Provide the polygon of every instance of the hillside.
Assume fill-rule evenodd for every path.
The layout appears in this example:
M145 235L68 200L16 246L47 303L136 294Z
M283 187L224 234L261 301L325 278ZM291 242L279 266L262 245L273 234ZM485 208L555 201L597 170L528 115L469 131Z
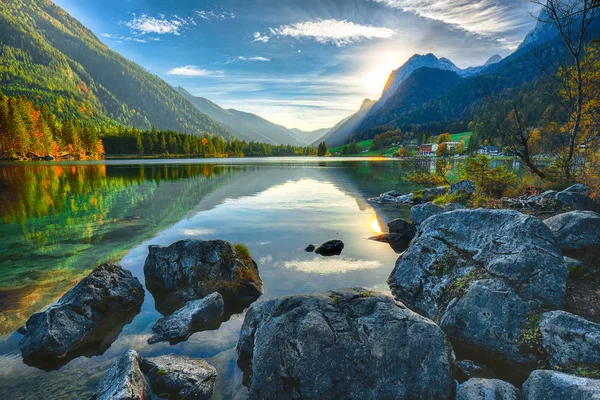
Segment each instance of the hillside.
M304 131L296 128L292 128L291 131L296 134L298 138L307 144L310 144L318 141L326 135L333 128L326 128L320 129L313 131Z
M124 58L104 45L95 35L63 10L48 0L13 0L0 2L0 63L3 67L0 71L0 85L7 96L25 96L39 104L47 104L59 119L84 119L108 124L112 120L124 125L147 129L155 126L160 129L168 129L196 134L207 133L230 137L230 133L219 124L200 112L163 80Z
M238 138L249 141L263 142L273 144L289 144L297 146L309 144L310 143L301 139L294 131L266 120L254 114L242 112L234 109L226 110L208 99L194 96L182 87L175 89L187 99L202 112L229 129Z
M348 143L351 136L371 109L376 104L376 100L365 99L362 104L358 112L341 121L335 126L324 136L316 141L318 142L325 141L329 147L333 147L340 146L346 143Z

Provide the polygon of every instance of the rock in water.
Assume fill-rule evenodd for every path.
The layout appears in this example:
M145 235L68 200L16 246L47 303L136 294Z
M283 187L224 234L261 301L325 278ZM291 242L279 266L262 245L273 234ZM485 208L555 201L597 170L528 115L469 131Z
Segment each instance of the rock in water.
M598 248L600 250L600 214L590 211L573 211L552 217L544 221L554 234L559 245L564 251L573 251Z
M539 220L515 211L478 209L480 210L459 210L433 216L424 222L408 250L399 258L388 282L395 297L422 315L437 321L453 343L466 357L489 358L495 363L507 363L511 372L514 366L523 366L522 374L528 374L540 358L522 344L531 318L542 313L549 307L561 308L564 303L568 271L551 231Z
M224 304L223 297L217 291L202 299L187 302L184 306L169 316L159 319L152 329L154 335L148 339L148 343L151 344L163 341L168 341L172 344L187 340L194 332L197 332L200 327L220 322L224 312Z
M256 263L247 255L237 253L233 245L228 242L220 240L207 241L187 239L175 243L167 247L161 246L149 246L149 254L145 262L144 271L147 286L154 296L159 311L165 315L171 313L179 308L188 301L203 298L214 292L219 292L223 297L227 309L232 307L242 309L262 295L262 283Z
M371 240L380 241L378 242L388 243L393 250L397 253L401 253L407 249L409 245L411 240L403 235L399 234L389 233L386 233L369 238Z
M521 395L520 390L511 384L497 379L490 379L472 378L459 386L456 395L456 400L521 400Z
M414 313L388 296L358 288L337 290L319 294L290 296L253 304L246 314L237 348L239 365L245 373L245 383L249 388L249 399L297 398L314 399L365 399L382 398L405 399L452 399L455 388L451 365L454 356L444 334L435 323Z
M90 400L141 400L150 399L151 390L140 368L141 357L135 350L130 350L111 366L104 376Z
M597 370L596 378L600 378L600 324L594 323L576 315L561 311L553 311L543 314L540 320L540 327L543 348L548 355L551 368L571 373L578 374L586 370Z
M331 256L340 255L344 247L344 243L340 240L330 240L320 245L314 252L318 254L326 257Z
M315 250L315 246L311 244L309 244L305 249L306 252L314 252Z
M550 370L537 370L532 372L529 378L523 386L523 395L525 400L564 400L568 399L575 400L596 400L600 399L600 380L584 378Z
M155 393L168 394L168 399L202 400L210 398L213 392L217 375L216 369L205 361L201 359L194 359L186 357L173 355L167 355L151 358L144 358L142 361L142 370L147 376Z
M107 336L114 340L111 333L116 327L120 333L123 321L130 322L131 314L137 312L144 299L144 289L138 280L128 271L123 269L118 265L106 263L97 267L86 277L64 295L58 302L47 309L30 317L26 324L25 335L19 343L24 360L29 363L47 369L52 369L84 352L90 347L96 345L105 345L97 351L90 351L91 355L100 354L109 347L112 341L108 341Z
M412 240L416 234L416 229L414 225L402 219L394 219L388 223L388 227L389 233L402 235L406 237L407 239Z

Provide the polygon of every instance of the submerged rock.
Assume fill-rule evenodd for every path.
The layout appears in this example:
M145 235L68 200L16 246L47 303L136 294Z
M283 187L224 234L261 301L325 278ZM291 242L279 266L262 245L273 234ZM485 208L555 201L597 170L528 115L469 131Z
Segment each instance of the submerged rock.
M523 386L523 395L525 400L563 400L567 399L578 400L595 400L600 399L600 380L585 378L554 371L546 370L537 370L532 372L528 379Z
M497 379L490 379L472 378L459 386L456 395L456 400L521 400L521 395L520 390L511 384Z
M168 395L169 399L201 400L210 398L213 392L217 375L216 369L205 361L201 359L194 359L186 357L173 355L167 355L151 358L144 358L142 361L142 369L150 381L154 392L162 395L160 396Z
M522 345L522 338L532 315L539 315L548 308L561 308L564 303L568 271L551 231L539 220L515 211L478 209L480 210L459 210L433 216L424 222L408 250L399 258L388 282L394 296L422 315L437 321L453 343L466 357L487 358L497 363L505 363L512 372L514 365L523 367L523 374L528 373L539 360L539 355Z
M138 280L128 271L123 269L118 265L106 263L97 267L53 305L44 311L31 316L26 324L25 335L19 343L24 360L32 365L39 366L45 369L53 369L81 354L94 355L103 353L117 337L111 333L117 329L119 333L124 322L130 322L133 313L138 312L144 298L144 289ZM85 353L89 349L89 354Z
M151 344L163 341L168 341L172 344L187 340L192 334L211 324L217 324L220 322L224 312L224 304L223 297L217 291L202 299L187 302L184 306L169 316L159 319L152 329L154 335L148 339L148 343Z
M141 357L135 350L130 350L125 354L110 367L99 384L97 390L89 400L143 400L151 398L151 390L140 368Z
M249 388L249 398L273 399L278 398L360 399L377 398L412 399L420 398L435 399L452 399L455 387L452 371L453 353L441 329L431 321L414 313L388 296L358 288L337 290L319 294L291 296L253 304L247 312L237 345L238 364L245 373L245 383Z
M344 247L344 243L340 240L330 240L320 245L314 252L318 254L326 257L331 256L340 255Z
M147 286L155 298L158 310L164 314L170 314L188 301L203 298L214 292L218 292L222 295L227 308L233 307L242 309L262 295L262 283L256 263L246 254L238 254L234 246L228 242L220 240L207 241L188 239L174 243L168 247L160 246L149 246L149 254L145 262L144 271Z
M600 324L594 323L576 315L563 311L553 311L543 314L540 320L540 328L542 339L542 345L549 358L550 367L575 374L585 374L590 370L596 370L596 378L600 378Z
M552 217L544 221L554 234L559 245L564 250L569 251L573 251L597 248L600 250L600 214L590 211L573 211Z

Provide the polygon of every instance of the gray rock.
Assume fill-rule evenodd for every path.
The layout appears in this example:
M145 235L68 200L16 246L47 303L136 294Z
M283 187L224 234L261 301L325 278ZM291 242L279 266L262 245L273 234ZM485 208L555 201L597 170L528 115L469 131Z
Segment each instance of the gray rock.
M315 253L326 257L331 256L340 255L344 247L344 243L340 240L330 240L320 245L315 251Z
M471 378L492 378L496 376L496 375L491 369L486 366L477 364L471 360L462 360L454 362L457 370L457 380L461 383L470 379Z
M476 187L474 182L470 180L464 180L459 182L453 183L450 187L448 191L448 195L455 195L459 197L463 202L469 199L475 191Z
M187 302L184 306L169 316L159 319L152 329L153 333L152 337L148 339L148 343L151 344L163 341L168 341L172 344L187 340L191 335L201 329L201 327L213 324L220 322L224 312L224 301L222 296L217 291L202 299Z
M398 203L403 204L412 204L414 195L413 193L405 194L404 195L399 192L395 191L390 191L392 192L387 192L382 194L377 197L371 198L367 200L374 203L383 204L394 204Z
M422 199L422 203L425 203L430 202L441 196L445 195L448 191L448 187L444 186L439 187L426 189L423 192Z
M401 253L407 249L412 239L400 234L390 233L386 233L376 236L369 238L372 240L379 241L384 243L388 243L393 250L397 253Z
M433 216L425 221L408 249L398 260L388 282L394 296L419 313L440 323L452 342L460 348L473 353L467 355L489 357L494 360L526 366L528 370L538 361L537 355L523 352L518 342L525 324L532 314L541 314L547 307L561 308L564 303L568 271L551 231L539 220L516 211L479 209L475 210L458 210Z
M453 354L443 332L433 322L414 313L390 297L360 288L331 291L320 294L291 296L253 304L248 310L242 327L238 344L238 365L243 369L250 399L300 398L313 399L364 399L383 398L406 399L452 399L455 387L451 369Z
M306 253L307 252L314 252L315 248L315 246L311 244L309 245L305 248Z
M569 207L575 210L594 210L597 208L594 202L591 200L590 196L591 190L586 186L581 184L577 184L568 188L563 191L556 194L555 199L556 201Z
M553 190L549 190L544 192L539 195L530 197L527 200L532 203L542 207L553 203L555 202L555 198L558 193L557 191Z
M490 379L472 378L459 386L456 395L456 400L521 400L521 395L520 390L511 384L497 379Z
M188 239L177 242L167 247L161 246L149 246L149 254L145 262L144 271L147 287L154 296L158 310L165 315L170 314L188 301L203 298L214 292L220 292L228 308L234 306L241 309L257 299L262 293L262 283L256 263L251 258L244 254L238 254L233 246L228 242L220 240L205 241Z
M179 399L192 400L209 399L213 392L217 375L216 369L205 361L201 359L195 359L171 354L152 358L143 358L141 366L143 371L150 381L154 393L167 394L169 399Z
M532 372L529 378L523 386L523 392L524 400L600 400L600 380L585 378L554 371L546 370L537 370Z
M590 211L574 211L547 218L544 222L554 234L560 247L564 250L580 250L594 248L600 248L600 214Z
M416 235L416 229L414 225L408 222L403 219L394 219L388 223L388 227L389 233L399 234L411 239Z
M99 266L64 295L56 303L45 310L30 317L26 324L25 335L19 343L24 360L27 362L45 369L52 369L89 350L89 356L103 353L116 338L111 334L116 327L119 333L124 321L129 322L132 313L136 313L144 300L144 289L138 280L128 271L123 269L118 265L108 263ZM91 349L97 345L99 349Z
M410 211L410 219L414 225L419 225L429 218L433 216L438 214L443 213L443 209L440 207L432 203L422 204L413 206Z
M403 193L395 190L393 190L391 191L385 192L384 194L388 196L395 197L399 197L403 195Z
M600 324L594 323L576 315L563 311L552 311L542 315L540 322L540 328L542 336L542 345L549 358L550 367L576 374L580 373L581 369L590 368L600 371Z
M584 267L584 263L581 261L570 257L564 256L563 258L566 264L569 269L574 268L579 268Z
M136 400L151 399L151 390L140 368L141 357L135 350L130 350L125 354L110 367L99 384L97 390L89 400Z

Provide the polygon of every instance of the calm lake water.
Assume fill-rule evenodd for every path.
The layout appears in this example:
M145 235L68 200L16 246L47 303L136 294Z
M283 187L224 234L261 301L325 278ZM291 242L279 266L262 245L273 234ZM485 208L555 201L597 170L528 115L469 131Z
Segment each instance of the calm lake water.
M34 313L50 305L101 262L118 261L144 283L143 266L150 244L168 245L184 238L222 239L247 245L258 264L265 292L259 301L278 296L317 292L343 287L362 286L389 294L386 280L398 256L388 245L367 239L383 230L390 219L407 216L408 208L399 206L381 206L368 203L366 199L392 189L409 192L413 188L402 179L409 169L393 160L294 158L288 159L196 160L51 164L0 164L0 399L79 399L89 397L109 366L128 349L135 349L145 357L172 353L204 358L218 369L219 376L214 399L245 398L247 392L241 383L242 375L236 364L235 346L244 315L235 315L216 330L196 333L187 341L173 346L163 343L147 345L152 326L161 315L156 311L152 295L148 291L141 310L102 355L76 358L58 370L47 372L23 364L18 344L21 335L14 332ZM329 239L342 239L346 246L341 256L325 258L303 250L310 243L317 245Z

